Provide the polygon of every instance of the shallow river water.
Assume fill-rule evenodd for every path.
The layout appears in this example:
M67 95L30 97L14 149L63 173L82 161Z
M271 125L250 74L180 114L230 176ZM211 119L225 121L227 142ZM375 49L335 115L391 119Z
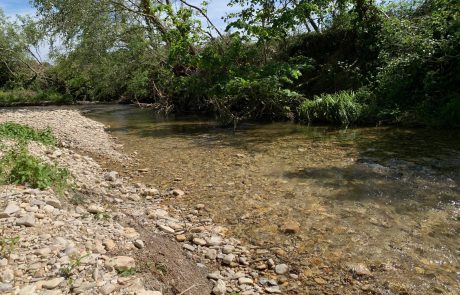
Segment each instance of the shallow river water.
M110 130L128 153L138 152L139 168L149 168L149 172L136 177L160 188L177 187L187 192L186 197L171 201L191 206L202 202L217 223L228 228L230 233L242 240L276 252L291 265L302 281L297 294L460 294L460 131L444 131L377 128L336 129L325 127L311 127L289 123L243 124L235 133L231 130L218 128L212 120L193 117L164 120L156 119L150 111L127 106L87 106L82 108L87 116L110 126ZM361 278L350 275L350 265L364 265L371 271L362 282L357 283ZM287 221L300 224L300 229L294 234L283 233L283 226Z

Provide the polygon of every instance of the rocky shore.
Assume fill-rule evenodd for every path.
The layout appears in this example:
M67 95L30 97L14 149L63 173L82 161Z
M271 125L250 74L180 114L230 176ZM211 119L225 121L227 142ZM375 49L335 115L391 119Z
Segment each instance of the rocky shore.
M45 160L70 170L72 183L64 192L56 192L50 189L42 191L21 186L6 185L0 186L0 227L2 231L0 242L0 294L172 294L218 294L302 294L297 292L299 274L281 259L286 253L280 248L278 254L255 246L242 244L239 240L226 235L226 228L213 223L204 204L196 204L190 208L184 208L170 201L188 196L180 187L168 188L153 187L147 183L133 183L129 178L103 168L91 155L119 160L130 161L104 130L104 125L81 116L77 111L61 109L31 109L33 110L0 111L0 122L12 121L29 125L36 128L50 127L60 142L58 147L46 147L37 143L28 144L29 152ZM290 231L298 225L288 225Z

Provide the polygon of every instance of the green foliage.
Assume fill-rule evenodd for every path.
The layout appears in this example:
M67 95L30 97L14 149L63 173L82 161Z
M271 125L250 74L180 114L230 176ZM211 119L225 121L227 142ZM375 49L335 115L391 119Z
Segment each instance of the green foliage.
M69 174L67 170L45 162L29 154L23 146L18 149L13 149L7 152L0 160L1 182L16 184L28 185L34 188L45 189L52 187L61 192L67 184L67 179Z
M129 268L125 270L117 270L118 274L122 277L126 277L131 276L136 274L136 269L134 268Z
M2 234L2 237L0 237L0 255L4 258L6 258L10 256L10 255L14 250L14 249L19 242L20 238L18 237L7 237Z
M40 142L47 145L54 145L58 142L52 133L51 128L47 128L42 130L37 130L27 125L20 124L12 122L5 122L0 124L0 138L7 138L17 140L21 142L35 141Z
M378 59L381 65L374 84L377 99L376 103L377 117L388 121L410 120L427 125L460 127L458 119L460 112L458 105L458 97L460 97L460 45L460 7L455 0L430 0L418 5L415 1L412 5L393 5L389 7L390 18L386 18L379 38L380 53Z
M305 100L299 108L300 117L310 123L316 122L343 125L347 126L358 121L362 113L363 107L356 99L356 96L354 92L347 91L344 91L333 94L326 94L316 97L312 100Z
M89 256L89 254L84 254L86 255L78 256L80 257L72 256L70 258L69 263L61 268L60 272L63 277L69 280L72 275L74 270L80 266L81 266L82 262L83 259Z

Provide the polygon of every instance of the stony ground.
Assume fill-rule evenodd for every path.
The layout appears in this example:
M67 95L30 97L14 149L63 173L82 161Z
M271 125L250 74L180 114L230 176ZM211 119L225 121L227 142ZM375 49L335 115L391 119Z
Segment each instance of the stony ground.
M298 276L272 252L249 245L244 245L237 239L226 236L226 229L215 224L203 204L197 204L192 208L180 208L170 200L187 197L180 188L156 188L140 183L134 183L112 171L107 171L88 155L93 154L120 159L127 159L110 139L101 124L85 118L75 111L45 109L36 109L31 111L0 111L0 121L13 121L27 124L38 128L51 127L59 140L59 147L45 147L36 143L29 144L29 151L47 161L53 162L68 169L72 176L72 184L66 191L59 193L51 190L41 191L22 186L0 185L0 227L2 231L0 239L0 294L168 294L290 294L292 289L296 289ZM297 224L286 224L286 231L295 231ZM164 200L168 200L168 206L164 205Z

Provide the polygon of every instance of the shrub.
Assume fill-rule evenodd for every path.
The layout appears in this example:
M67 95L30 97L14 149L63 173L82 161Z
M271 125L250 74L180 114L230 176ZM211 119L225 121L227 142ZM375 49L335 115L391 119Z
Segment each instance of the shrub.
M338 124L341 125L348 125L355 122L360 118L363 108L361 103L357 102L355 93L350 91L343 91L333 94L324 94L320 96L316 96L313 100L307 100L302 103L299 109L300 118L309 122L310 123L314 122Z
M67 103L72 102L70 98L57 92L53 91L38 91L27 89L21 89L0 90L0 104L4 105L8 105L18 103L31 103L50 102L58 104L63 103Z
M34 188L43 189L51 187L61 190L65 187L69 173L66 169L58 168L57 166L44 162L37 158L29 154L25 148L21 146L21 148L8 151L0 160L0 181L5 183L16 184L29 185Z
M58 142L52 133L51 129L47 128L42 130L37 130L29 126L15 123L13 122L5 122L0 124L0 138L8 138L17 140L21 142L36 141L40 142L47 145L54 145Z

